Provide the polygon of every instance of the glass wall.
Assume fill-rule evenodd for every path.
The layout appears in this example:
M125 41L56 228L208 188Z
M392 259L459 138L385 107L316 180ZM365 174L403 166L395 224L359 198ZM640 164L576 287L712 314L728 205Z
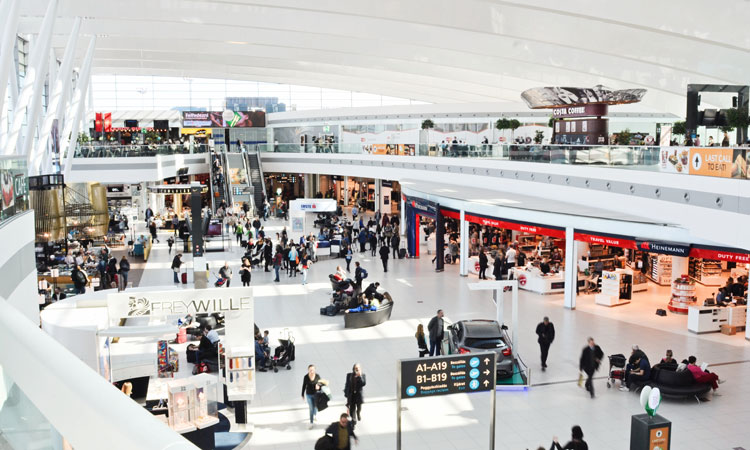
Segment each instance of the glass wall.
M195 110L224 110L226 98L239 97L266 97L277 98L279 103L283 103L286 110L307 110L352 107L404 105L424 103L408 99L342 90L251 81L208 79L179 77L105 75L92 75L94 107L97 111L140 110L167 110L172 109Z

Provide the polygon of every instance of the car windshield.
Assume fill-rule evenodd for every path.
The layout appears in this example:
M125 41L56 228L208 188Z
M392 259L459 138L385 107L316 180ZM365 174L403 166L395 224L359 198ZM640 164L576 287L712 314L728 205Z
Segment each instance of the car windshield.
M492 349L503 348L506 346L501 338L497 337L498 338L468 338L464 341L464 345L471 348L486 349Z

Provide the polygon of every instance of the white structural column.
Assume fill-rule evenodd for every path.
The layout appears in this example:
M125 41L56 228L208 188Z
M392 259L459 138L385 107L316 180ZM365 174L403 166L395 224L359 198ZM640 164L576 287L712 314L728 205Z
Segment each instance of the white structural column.
M64 172L65 179L69 177L72 164L73 154L76 152L74 148L79 130L80 122L84 112L85 104L85 97L88 89L92 62L96 45L96 36L92 36L81 69L75 93L74 93L71 104L72 115L66 123L62 134L61 135L60 157L66 156Z
M470 237L468 233L468 224L465 218L465 210L460 210L460 240L461 238L460 247L459 274L464 277L468 276L467 266L469 253Z
M746 334L746 340L750 340L750 314L746 314L746 330L745 328ZM746 294L747 296L747 303L749 309L750 307L750 290L749 288Z
M73 61L75 56L75 50L79 34L81 22L81 17L76 17L72 30L68 40L59 71L53 83L50 81L52 87L50 93L47 114L42 125L38 143L33 156L31 169L38 172L42 166L47 166L43 162L47 151L54 121L57 120L57 126L62 128L62 121L70 87L72 80ZM53 54L50 63L50 75L56 68L56 62Z
M400 205L400 225L399 229L402 236L406 236L406 210L405 212L406 205L403 194L401 194ZM419 245L418 241L415 245ZM414 255L409 255L412 256Z
M18 21L18 6L19 0L3 0L0 4L0 23L2 32L0 34L0 110L3 116L7 117L7 105L5 105L6 95L6 88L11 70L15 65L15 60L13 53ZM0 138L4 135L4 131L5 124L0 129Z
M574 237L574 229L571 227L567 227L566 230L565 267L564 274L564 307L568 309L575 309L576 306L577 278L578 271L576 261L577 261L576 248Z
M344 180L344 199L343 197L344 206L348 206L349 202L349 177L345 175Z
M381 190L382 180L378 179L374 179L374 213L382 209L382 201Z
M11 64L8 89L10 90L10 104L0 110L0 154L1 154L7 140L7 136L9 119L14 118L11 114L18 100L18 79L15 64Z
M41 105L40 101L43 89L46 74L45 70L47 63L57 4L58 0L51 0L49 4L38 36L30 52L30 62L27 68L23 88L19 96L14 112L13 122L9 131L7 140L3 153L7 155L16 153L17 147L24 156L29 150L34 137L34 132L38 115ZM25 119L27 123L27 137L25 141L20 139L20 135ZM28 109L26 118L22 112ZM21 147L18 143L24 143Z

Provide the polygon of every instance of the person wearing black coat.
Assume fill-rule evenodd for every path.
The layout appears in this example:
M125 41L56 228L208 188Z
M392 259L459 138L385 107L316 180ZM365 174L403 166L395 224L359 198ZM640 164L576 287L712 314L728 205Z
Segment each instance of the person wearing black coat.
M346 405L352 420L354 426L358 420L361 421L361 411L363 400L363 388L366 384L366 376L362 371L361 367L358 363L353 365L352 372L347 373L344 390L345 397L347 400Z
M271 241L267 238L266 243L264 249L264 271L266 272L270 272L269 266L273 265L272 264L273 250Z
M553 443L549 450L588 450L587 443L583 439L583 433L581 427L576 425L572 427L572 437L570 441L563 447L561 447L557 438L558 437L553 437Z
M580 358L579 367L580 371L586 373L587 377L585 386L587 391L588 391L593 399L595 395L594 392L593 377L594 373L599 367L604 354L600 347L596 345L593 338L589 336L588 340L588 344L583 350Z
M350 422L347 413L342 413L338 422L333 422L326 430L325 434L331 436L333 440L334 448L340 450L350 450L351 446L350 442L352 437L358 445L358 439L355 433L353 424ZM340 434L344 432L348 434L345 436L340 436ZM344 446L340 445L340 439L344 442Z
M547 367L546 363L548 355L549 348L555 337L555 332L554 325L550 322L548 317L545 316L542 322L539 323L536 328L536 333L538 336L538 342L540 346L541 356L542 370L545 371Z
M502 274L503 263L502 259L498 256L494 259L493 268L493 276L494 276L496 280L501 280Z
M488 267L488 258L483 247L479 250L479 279L486 279L486 271Z
M241 281L243 286L250 286L251 280L251 264L247 258L242 258L242 264L240 268Z
M395 232L391 239L391 246L393 253L393 258L396 259L398 258L398 254L400 245L400 236L397 234Z
M387 272L387 268L389 256L389 248L387 245L383 245L380 249L379 251L380 257L382 261L384 272Z

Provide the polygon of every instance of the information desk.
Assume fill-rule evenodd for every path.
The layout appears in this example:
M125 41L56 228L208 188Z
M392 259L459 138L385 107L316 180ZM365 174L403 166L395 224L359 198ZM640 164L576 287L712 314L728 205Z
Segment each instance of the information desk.
M521 268L515 267L509 268L512 274L514 279L518 280L519 288L541 294L555 294L564 292L564 271L543 275L539 269L531 266L526 266Z
M616 269L613 271L603 271L601 279L601 291L595 297L595 303L601 305L611 307L630 303L632 295L632 270L628 269Z
M745 326L747 306L728 306L724 307L714 306L690 306L688 309L688 330L696 334L714 332L720 332L721 325Z

